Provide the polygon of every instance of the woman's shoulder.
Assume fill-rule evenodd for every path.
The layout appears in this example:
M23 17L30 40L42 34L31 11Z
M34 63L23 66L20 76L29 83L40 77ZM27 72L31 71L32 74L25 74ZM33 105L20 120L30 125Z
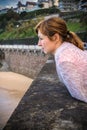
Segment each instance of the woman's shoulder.
M59 59L63 60L61 61L75 62L76 62L76 60L80 58L81 53L82 53L80 49L71 43L65 42L64 43L62 46L62 48L59 54Z

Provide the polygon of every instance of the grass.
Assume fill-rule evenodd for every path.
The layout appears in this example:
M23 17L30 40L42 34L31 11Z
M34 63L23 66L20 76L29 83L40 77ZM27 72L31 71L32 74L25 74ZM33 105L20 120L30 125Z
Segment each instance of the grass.
M10 39L14 39L21 38L25 38L30 37L35 35L34 30L33 31L30 27L30 29L24 29L26 28L22 29L22 31L18 30L19 29L15 30L15 29L9 32L10 31L6 31L0 34L0 39L5 39L3 40Z
M0 39L6 40L7 39L13 39L22 38L26 38L31 37L36 35L34 31L35 23L34 24L32 28L32 26L30 27L25 27L27 26L23 27L22 26L18 28L12 28L12 30L10 31L6 31L0 34ZM81 31L85 31L87 29L86 26L82 26L82 24L78 22L70 21L68 21L67 24L69 30L72 31L77 32Z
M78 22L67 22L67 26L70 31L78 32L81 31L86 31L86 26L82 26L82 24Z

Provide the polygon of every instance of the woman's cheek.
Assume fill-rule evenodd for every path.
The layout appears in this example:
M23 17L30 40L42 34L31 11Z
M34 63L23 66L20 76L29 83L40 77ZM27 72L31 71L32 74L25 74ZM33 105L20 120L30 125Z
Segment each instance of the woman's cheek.
M42 40L42 44L44 45L44 40Z

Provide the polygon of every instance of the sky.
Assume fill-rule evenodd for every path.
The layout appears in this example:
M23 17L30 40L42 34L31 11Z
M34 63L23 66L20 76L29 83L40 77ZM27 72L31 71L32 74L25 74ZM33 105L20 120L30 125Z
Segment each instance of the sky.
M37 0L4 0L0 0L0 9L7 7L17 7L17 5L18 1L20 1L24 4L27 2L25 1L37 2Z

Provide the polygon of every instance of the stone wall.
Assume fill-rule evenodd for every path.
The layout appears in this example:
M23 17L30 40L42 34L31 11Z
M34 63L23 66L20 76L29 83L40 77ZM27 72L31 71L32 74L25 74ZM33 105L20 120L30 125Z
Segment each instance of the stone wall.
M40 52L35 52L37 53L25 51L22 52L22 50L20 51L4 50L5 54L5 60L6 62L9 66L11 71L21 74L25 75L26 76L31 78L35 78L45 63L48 58L48 55L44 55L44 54Z

